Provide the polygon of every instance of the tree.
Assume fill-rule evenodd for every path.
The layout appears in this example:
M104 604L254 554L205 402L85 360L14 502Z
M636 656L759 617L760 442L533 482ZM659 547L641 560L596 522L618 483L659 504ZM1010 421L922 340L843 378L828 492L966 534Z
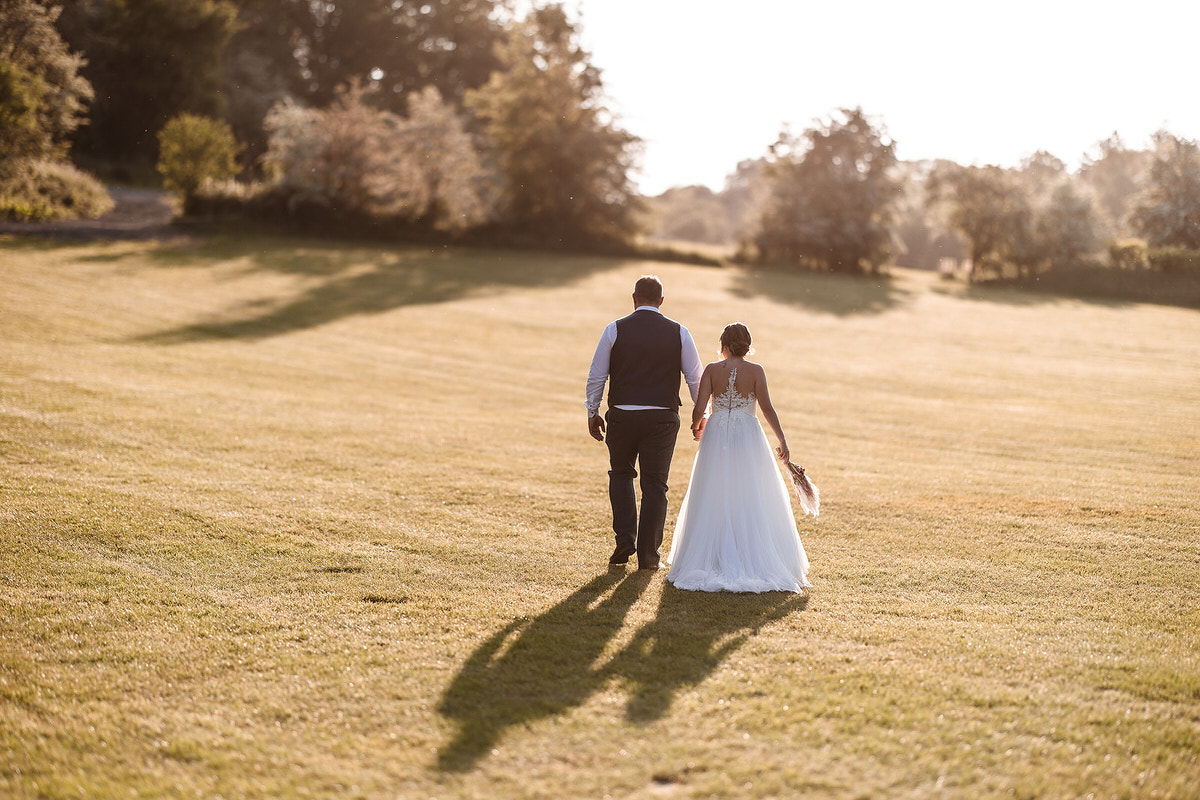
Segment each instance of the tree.
M179 194L186 210L190 210L197 193L207 180L226 180L236 175L239 148L228 125L213 119L185 113L171 119L159 134L159 153L158 170L163 177L166 188Z
M674 187L649 200L656 238L718 244L736 244L744 250L748 246L747 239L754 234L767 188L764 176L765 159L743 159L733 172L727 175L722 189L717 193L703 186Z
M309 4L271 0L238 0L238 27L226 48L223 63L223 94L226 99L224 115L237 139L244 147L244 161L249 165L258 166L267 148L267 137L263 123L272 106L289 98L307 98L296 60L300 44L294 32L298 26L294 20L309 15Z
M928 203L934 208L942 210L949 225L963 236L967 243L973 268L1002 272L1005 264L1015 264L1020 272L1030 272L1035 261L1033 241L1033 212L1019 181L1012 173L997 166L967 167L944 161L937 164L930 175L926 187Z
M1194 140L1182 139L1161 130L1155 137L1154 159L1151 165L1144 194L1134 213L1134 225L1151 245L1156 247L1169 246L1200 250L1200 148Z
M93 95L92 86L79 74L85 60L79 55L71 52L54 26L61 9L28 0L3 0L0 4L0 163L18 159L57 159L64 155L70 134L83 122L85 110Z
M1029 205L1033 220L1032 236L1027 239L1018 238L1010 248L1009 257L1028 274L1047 267L1074 264L1099 249L1098 225L1091 200L1081 191L1061 160L1046 151L1038 151L1023 160L1015 175Z
M769 191L765 175L766 169L766 162L764 158L740 160L733 173L727 174L723 188L719 196L729 219L732 239L742 246L752 237L761 216L761 210Z
M1070 181L1063 181L1054 190L1048 202L1038 213L1035 227L1036 237L1044 262L1052 266L1071 265L1096 252L1100 245L1097 222L1091 200L1078 191Z
M480 118L506 184L505 222L519 238L547 243L583 244L627 241L636 231L637 196L629 176L638 139L616 125L603 103L601 73L589 62L590 55L580 47L578 33L560 4L534 9L527 18L515 24L497 52L502 66L483 87L466 93L466 102Z
M672 187L649 202L657 223L656 236L661 239L705 243L723 243L731 240L731 220L720 196L705 186Z
M901 187L896 204L895 229L900 248L894 259L896 265L919 269L933 269L939 267L941 258L960 259L966 254L960 237L931 215L925 201L927 180L936 163L931 161L898 162L896 173Z
M184 112L215 117L223 116L222 83L222 58L236 26L237 10L230 0L78 0L67 7L63 28L74 45L89 55L86 73L97 90L90 124L76 144L84 151L104 158L153 161L156 142L154 136L170 118Z
M1058 187L1070 178L1064 162L1049 152L1040 150L1022 160L1016 176L1022 185L1026 196L1034 206L1046 205Z
M1028 277L1048 267L1073 264L1096 252L1099 245L1096 221L1090 199L1074 185L1061 162L1044 153L1027 160L1019 170L1008 170L995 166L965 167L949 162L937 162L926 183L927 205L966 240L974 269L1002 275L1007 267L1015 268L1018 276Z
M71 53L54 25L61 9L29 0L0 0L0 219L46 219L99 216L113 206L101 183L64 162L69 137L81 123L92 94L91 86L79 73L85 62L80 55Z
M755 243L763 260L805 262L831 271L875 273L893 252L893 205L900 187L891 173L896 163L893 146L882 126L874 126L860 108L840 111L842 117L808 130L800 139L785 132L770 150L768 174L771 190L761 218Z
M1140 186L1148 169L1152 154L1126 148L1118 134L1114 133L1109 138L1098 143L1097 154L1086 156L1079 172L1080 180L1090 188L1097 200L1097 211L1103 223L1109 238L1117 238L1127 236L1132 233L1128 218Z
M40 123L39 112L43 106L46 92L44 81L9 61L0 61L0 161L6 162L16 159L41 154L51 149L53 144L50 136Z
M232 95L248 90L251 95L282 92L316 108L331 105L340 87L355 82L378 90L372 100L381 108L403 115L410 94L433 85L449 105L460 106L465 91L482 85L499 65L493 49L503 36L503 21L498 0L328 0L318 3L301 0L239 0L241 26L230 47L232 67L228 87Z

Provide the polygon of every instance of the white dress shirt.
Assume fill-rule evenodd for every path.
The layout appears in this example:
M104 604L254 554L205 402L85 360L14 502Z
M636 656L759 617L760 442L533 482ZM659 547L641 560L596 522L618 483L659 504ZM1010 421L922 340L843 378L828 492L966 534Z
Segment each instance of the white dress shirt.
M603 396L604 387L609 375L611 351L617 337L617 325L615 320L605 328L598 343L590 368L586 386L586 406L589 417L598 415ZM681 368L694 404L698 396L698 388L703 369L696 346L690 333L686 327L680 324L681 356ZM613 407L625 410L648 410L665 408L661 406L627 405L618 405ZM635 311L647 310L662 314L656 306L638 306Z

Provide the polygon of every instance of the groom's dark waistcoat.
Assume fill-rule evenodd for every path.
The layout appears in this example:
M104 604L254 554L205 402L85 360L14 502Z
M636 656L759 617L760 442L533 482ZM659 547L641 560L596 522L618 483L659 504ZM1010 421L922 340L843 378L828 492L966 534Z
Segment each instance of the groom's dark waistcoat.
M654 311L641 310L616 321L617 336L611 351L610 362L609 406L632 405L657 406L676 410L681 404L679 397L681 371L681 337L679 324Z

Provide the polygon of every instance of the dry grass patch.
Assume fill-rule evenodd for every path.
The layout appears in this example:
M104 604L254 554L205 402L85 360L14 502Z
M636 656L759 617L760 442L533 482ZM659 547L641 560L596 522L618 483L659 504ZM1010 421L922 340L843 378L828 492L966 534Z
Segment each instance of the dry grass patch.
M878 282L506 252L347 247L284 239L225 238L202 242L71 244L0 240L0 793L21 797L189 796L512 797L772 797L1190 796L1200 778L1200 425L1199 314L1185 309L972 291L908 271ZM664 276L668 311L690 327L707 360L724 323L748 323L793 448L823 490L823 517L801 524L817 587L808 597L687 594L645 575L610 572L604 449L585 436L581 388L598 331L626 308L633 279L650 270ZM695 448L682 437L672 472L673 509L679 507Z

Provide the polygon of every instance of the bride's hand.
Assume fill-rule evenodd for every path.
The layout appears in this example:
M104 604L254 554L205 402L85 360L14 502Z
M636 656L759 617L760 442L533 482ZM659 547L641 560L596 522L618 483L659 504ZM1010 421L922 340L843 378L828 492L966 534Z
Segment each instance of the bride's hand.
M780 446L776 448L776 452L779 459L784 463L788 463L790 459L790 452L785 442L780 444Z

